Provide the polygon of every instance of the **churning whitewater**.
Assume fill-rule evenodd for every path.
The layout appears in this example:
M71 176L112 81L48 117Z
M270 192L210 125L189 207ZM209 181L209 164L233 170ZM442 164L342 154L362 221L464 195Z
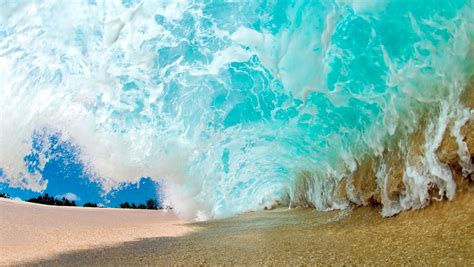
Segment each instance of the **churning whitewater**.
M147 175L164 184L166 201L181 215L201 219L222 217L281 204L289 206L310 206L320 210L346 208L351 202L360 205L381 203L383 216L389 216L404 210L426 206L432 198L453 198L456 192L455 176L437 153L447 131L456 144L455 155L463 177L470 175L473 169L469 147L465 141L467 124L474 119L474 112L467 99L474 95L465 93L474 74L474 4L473 0L381 1L344 0L294 1L126 1L20 1L0 0L0 111L1 118L0 151L1 182L40 192L49 182L42 177L42 170L50 158L44 149L50 135L55 135L74 146L91 179L100 182L105 193ZM29 167L24 158L34 151L40 163Z

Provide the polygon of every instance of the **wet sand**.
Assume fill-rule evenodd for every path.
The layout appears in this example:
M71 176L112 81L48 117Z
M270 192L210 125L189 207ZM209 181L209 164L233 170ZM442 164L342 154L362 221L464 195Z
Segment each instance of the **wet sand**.
M52 265L166 265L174 264L185 265L281 265L376 264L408 264L413 265L430 264L474 266L474 192L472 188L452 201L437 202L422 210L408 211L391 218L381 218L378 209L369 207L356 208L351 211L317 212L307 209L280 209L245 214L234 218L191 224L198 231L177 237L148 238L138 241L127 242L120 245L63 254L56 257L30 263Z
M72 251L78 251L122 244L129 241L168 236L179 236L192 232L194 229L176 216L171 212L122 209L70 207L48 206L0 198L0 265L19 264L48 258Z

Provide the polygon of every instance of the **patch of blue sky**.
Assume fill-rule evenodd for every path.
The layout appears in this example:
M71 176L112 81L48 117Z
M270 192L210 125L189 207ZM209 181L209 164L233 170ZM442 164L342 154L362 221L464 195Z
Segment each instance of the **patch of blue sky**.
M13 198L18 198L25 200L35 197L43 193L47 193L53 196L62 196L68 194L74 194L77 198L76 203L81 205L87 202L99 203L109 207L116 207L124 202L145 203L146 200L152 198L160 200L158 195L159 188L159 184L148 177L142 177L137 183L131 184L126 184L106 194L105 195L99 182L94 181L87 172L78 157L80 153L72 143L61 141L60 134L55 134L46 136L43 134L34 134L32 141L32 148L29 154L24 157L25 164L30 174L39 173L43 180L48 181L46 188L43 192L35 192L30 190L12 186L5 182L4 173L0 170L0 192L7 193ZM40 158L44 158L46 162L41 170Z

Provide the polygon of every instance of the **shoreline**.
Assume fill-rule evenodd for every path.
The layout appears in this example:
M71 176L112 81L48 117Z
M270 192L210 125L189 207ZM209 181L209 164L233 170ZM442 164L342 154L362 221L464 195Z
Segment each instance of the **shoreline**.
M2 258L1 264L84 265L164 265L175 264L190 265L203 264L207 265L222 264L258 264L385 264L389 263L406 264L446 264L469 265L474 264L474 214L474 188L470 187L467 191L456 196L454 200L435 202L423 209L407 211L393 217L387 218L380 217L380 210L372 207L356 207L351 210L320 212L301 208L251 212L230 218L191 223L177 219L172 213L168 218L160 213L155 222L136 220L134 225L130 224L120 230L129 229L128 235L135 234L135 238L122 239L94 246L62 250L39 257L7 262ZM106 225L101 235L94 235L89 232L83 232L82 239L91 236L100 238L117 235L116 226ZM154 236L142 236L137 238L137 232L143 233L143 228L153 232ZM174 227L174 232L164 233L166 227ZM124 214L130 214L129 210L119 210ZM23 250L20 254L24 256L27 251ZM149 211L140 211L144 213L156 213ZM115 221L124 221L114 217Z

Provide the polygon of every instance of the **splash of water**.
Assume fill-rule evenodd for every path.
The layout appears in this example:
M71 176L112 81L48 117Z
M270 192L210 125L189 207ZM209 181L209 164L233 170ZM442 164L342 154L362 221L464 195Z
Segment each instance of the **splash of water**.
M41 175L41 167L48 159L44 157L36 171L29 172L23 159L31 149L31 138L38 132L46 135L60 133L61 138L73 143L80 152L81 160L93 177L107 192L126 182L136 182L142 175L165 180L168 201L182 214L204 218L225 216L272 205L276 200L297 203L297 191L303 189L305 201L322 210L346 207L348 201L338 201L333 197L334 185L355 171L364 155L381 155L391 140L399 140L402 145L423 119L427 121L425 153L421 166L407 164L404 181L408 186L403 197L395 201L384 201L384 214L392 214L404 209L421 206L431 181L450 198L455 186L451 176L433 154L449 121L464 122L474 114L459 104L459 97L473 73L474 5L472 1L367 1L349 0L319 1L275 1L232 3L217 1L88 1L1 1L0 22L0 111L1 117L0 154L1 179L12 185L37 190L47 186ZM377 170L377 183L383 189L388 177L382 163ZM301 172L307 173L311 182L301 182ZM352 201L360 203L355 193L348 192Z

